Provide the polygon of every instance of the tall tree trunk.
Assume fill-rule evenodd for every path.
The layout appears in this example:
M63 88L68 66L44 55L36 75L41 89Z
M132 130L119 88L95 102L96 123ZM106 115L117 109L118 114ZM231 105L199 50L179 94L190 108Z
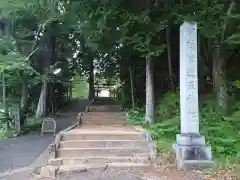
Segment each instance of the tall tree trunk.
M22 88L21 95L22 93L21 97L20 112L20 124L21 128L26 122L26 119L28 107L28 88L27 84L24 79L20 73L19 71L18 74L18 75L21 81Z
M56 102L55 91L55 83L52 83L52 87L51 91L52 89L51 94L51 100L52 98L51 105L51 114L54 115L56 110L56 105L55 107Z
M45 117L44 116L46 113L46 100L47 84L46 80L44 80L41 91L39 99L37 108L36 115L37 118L41 117Z
M152 64L153 64L151 57L148 54L145 58L146 64L146 112L145 121L150 124L154 123L155 117L155 105L154 88L153 70ZM147 0L146 3L146 10L148 10L150 12L153 6L153 4L151 0ZM150 20L152 19L150 14L148 12L148 16ZM150 49L149 46L150 46L151 40L150 41L148 45L148 50Z
M3 93L2 95L4 110L4 114L7 119L9 116L9 111L7 102L6 87L5 76L3 71L2 76L2 81L3 79L2 88L3 88L2 93Z
M170 27L168 24L168 27L166 29L166 38L167 44L168 60L168 64L169 76L172 92L175 88L173 77L174 78L172 67L172 63L171 60L172 62L171 51L171 46L170 31Z
M154 89L153 72L152 64L152 60L148 57L146 59L146 118L145 116L146 123L153 123L155 118L155 112Z
M229 3L228 8L226 13L226 17L223 24L221 37L215 41L215 47L213 47L213 85L215 92L217 96L217 103L219 111L219 112L224 113L226 112L227 108L228 95L227 92L227 87L225 67L226 61L225 57L223 55L224 47L222 46L222 42L223 44L225 40L225 35L228 27L230 16L231 18L232 11L236 8L236 4L235 0L230 0Z
M69 100L73 99L72 98L72 81L70 81L69 86Z
M89 94L88 99L90 100L94 99L94 94L95 96L94 91L94 68L93 61L92 61L90 66L89 73L89 82L88 80L89 84Z
M219 112L224 113L226 112L227 106L227 99L228 101L227 92L227 87L225 69L225 64L224 59L221 54L220 49L219 50L216 46L214 49L213 47L213 68L212 72L213 82L213 89L216 94L217 98L217 104Z
M46 116L47 116L48 112L47 100L48 90L48 83L45 79L44 81L43 86L44 92L43 90L44 95L43 98L44 96L43 101L43 115Z
M132 105L133 110L135 107L134 91L133 78L132 69L130 65L129 66L129 71L130 79L131 87L131 91Z
M1 93L0 98L0 102L3 103L3 95L2 97L3 91L3 80L2 83L0 85L0 95ZM3 73L0 73L0 79L4 80L3 79Z
M55 111L53 108L54 108L54 95L53 95L55 90L54 83L50 81L50 82L47 83L48 89L47 88L46 100L48 103L46 105L46 111L45 115L47 116L48 112L51 112L52 115ZM55 35L51 35L51 54L50 65L54 65L56 61L57 57L56 50L56 37Z

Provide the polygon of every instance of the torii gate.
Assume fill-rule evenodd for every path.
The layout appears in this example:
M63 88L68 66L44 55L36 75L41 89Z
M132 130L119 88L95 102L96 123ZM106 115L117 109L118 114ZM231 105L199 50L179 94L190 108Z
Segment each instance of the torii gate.
M99 95L99 93L101 90L108 89L110 93L110 97L115 97L116 95L116 94L115 90L114 85L108 84L102 84L100 85L94 85L94 93L95 97L98 97ZM110 90L114 89L113 90L113 91Z

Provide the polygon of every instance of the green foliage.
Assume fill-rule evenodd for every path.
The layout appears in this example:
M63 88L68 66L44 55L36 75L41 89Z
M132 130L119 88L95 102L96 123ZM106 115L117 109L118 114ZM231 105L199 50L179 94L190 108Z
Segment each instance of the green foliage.
M37 123L27 124L23 126L21 131L20 134L21 135L34 132L37 133L35 132L39 133L41 128L41 124L43 123L40 122L35 122Z
M16 137L18 134L14 129L7 127L4 127L0 128L0 140L4 139L13 138L11 137Z
M237 80L233 83L236 88L240 88L240 80Z
M173 140L179 132L179 125L180 120L179 116L175 116L175 117L165 120L162 122L157 122L156 124L150 125L149 129L152 134L154 139L158 140L162 140L167 139Z
M239 46L240 42L240 33L235 33L237 34L233 34L228 38L228 42L232 44L236 44L237 45L238 44ZM239 27L239 29L240 29L240 28Z
M170 118L176 116L178 116L180 113L180 100L179 93L171 92L169 92L165 94L157 104L156 110L157 112L157 114L161 120L164 119Z
M240 124L239 120L240 116L240 110L236 111L229 116L226 117L219 114L215 110L214 104L212 99L208 99L200 103L200 118L201 134L205 135L207 142L212 145L213 157L217 160L224 162L231 161L229 162L234 163L240 159L240 131L239 133ZM156 123L146 127L151 131L153 138L159 141L174 142L176 137L176 134L180 133L179 101L179 97L178 93L167 93L163 98L158 104L159 113L164 113L159 115ZM135 110L130 110L129 115L130 123L137 124L141 124L140 118L141 120L144 116L144 112L142 108L138 108Z
M134 109L130 109L128 112L127 110L128 114L128 120L131 124L138 125L142 124L144 121L144 117L142 116L144 113L145 109L141 107L138 107Z
M83 81L78 81L77 82L77 77L75 82L75 80L73 80L72 96L74 98L80 98L78 97L86 98L88 97L88 93L89 87L87 86L89 86L87 82Z
M26 122L26 124L22 127L20 132L16 132L18 131L15 129L13 122L12 124L12 119L11 119L7 121L6 120L2 121L0 119L0 140L2 139L6 139L29 133L39 133L41 128L42 121L43 120L38 118L32 117L27 117ZM1 113L0 115L1 117Z

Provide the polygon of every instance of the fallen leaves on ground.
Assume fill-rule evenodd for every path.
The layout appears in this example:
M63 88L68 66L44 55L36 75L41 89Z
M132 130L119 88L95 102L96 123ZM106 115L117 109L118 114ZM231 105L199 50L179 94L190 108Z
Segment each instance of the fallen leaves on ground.
M167 177L167 180L240 180L240 165L236 165L230 168L222 169L217 169L197 170L190 170L186 171L180 170L176 168L175 158L172 152L169 152L165 150L160 152L160 156L157 160L156 162L154 171L152 171L152 173L162 175Z

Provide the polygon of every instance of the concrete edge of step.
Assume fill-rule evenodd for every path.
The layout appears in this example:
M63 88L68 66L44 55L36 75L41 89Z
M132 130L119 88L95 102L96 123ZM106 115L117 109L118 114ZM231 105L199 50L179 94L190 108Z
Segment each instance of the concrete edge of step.
M0 178L3 178L8 176L15 175L21 173L27 172L28 171L32 171L33 169L29 167L22 167L24 168L20 168L8 170L4 172L1 172L0 174Z
M152 165L150 164L152 163L135 163L129 162L131 163L125 162L123 163L106 163L99 165L101 164L95 165L97 164L91 164L85 165L87 164L79 165L62 165L58 164L50 165L46 165L41 168L38 173L37 173L40 178L55 178L59 175L61 175L65 173L76 173L85 172L98 171L103 172L110 168L117 168L118 170L122 168L143 168L147 168Z
M65 173L69 173L69 172L73 173L84 172L89 172L94 171L103 172L107 170L108 169L112 169L116 168L119 170L121 170L121 168L128 168L126 169L135 168L133 169L140 168L147 168L152 165L149 163L103 163L105 164L97 165L93 164L85 165L64 165L59 168L57 174L61 175L61 174Z
M73 129L79 125L79 122L75 123L77 124L72 125L61 131L57 134L56 135L54 140L53 143L49 144L48 148L49 152L49 158L52 159L56 158L56 154L58 149L59 149L60 142L62 138L64 132L65 132L69 131Z
M150 150L151 161L155 161L157 157L157 145L156 141L153 140L152 137L151 133L147 130L143 128L140 126L133 126L133 128L137 131L142 132L144 134L144 138L148 143ZM128 120L129 115L128 114L128 113L125 113Z
M38 174L39 174L40 177L56 177L56 175L60 166L62 165L62 160L60 159L57 161L53 161L56 163L52 163L53 160L56 159L56 155L59 148L59 145L62 138L63 134L64 133L73 129L78 126L82 124L82 119L83 113L87 113L89 109L89 106L94 103L94 99L86 106L85 111L86 112L79 112L77 115L77 122L74 124L61 131L56 135L54 140L52 144L50 144L48 148L49 152L49 157L47 161L47 164L43 164L39 166L34 167L33 169L33 173Z
M37 169L35 168L34 172L37 176L38 175L39 178L55 178L57 176L59 169L60 166L58 166L46 164L47 165L44 165L40 167Z
M148 143L150 149L150 153L151 159L152 161L156 160L157 156L157 145L156 141L153 140L152 137L151 133L147 130L142 128L142 127L137 126L132 128L136 129L134 130L140 131L145 134L145 139Z
M72 165L68 163L65 164L65 161L69 161L67 160L74 161L86 161L81 163L82 165L86 165L90 163L91 164L90 162L95 159L96 160L102 160L98 163L102 164L104 161L106 164L105 160L110 161L114 160L112 161L114 162L106 162L109 163L119 162L119 159L124 161L120 161L120 162L125 163L131 162L136 163L143 163L149 162L150 158L150 156L146 154L145 156L135 156L137 157L131 156L122 156L124 157L118 156L88 156L80 157L82 156L76 157L64 157L53 159L48 161L48 164L51 165L55 166L60 167L64 165ZM75 165L79 165L78 163ZM37 172L39 172L38 170Z
M90 107L94 102L95 100L94 97L86 107L85 109L85 113L89 112Z
M62 138L64 132L67 132L82 124L82 120L83 112L81 112L77 114L77 122L74 124L59 132L55 137L54 142L49 145L48 147L49 151L49 159L53 159L56 158L56 154L58 149L59 149L59 145ZM93 99L86 107L85 113L86 112L87 112L89 107L94 101Z

